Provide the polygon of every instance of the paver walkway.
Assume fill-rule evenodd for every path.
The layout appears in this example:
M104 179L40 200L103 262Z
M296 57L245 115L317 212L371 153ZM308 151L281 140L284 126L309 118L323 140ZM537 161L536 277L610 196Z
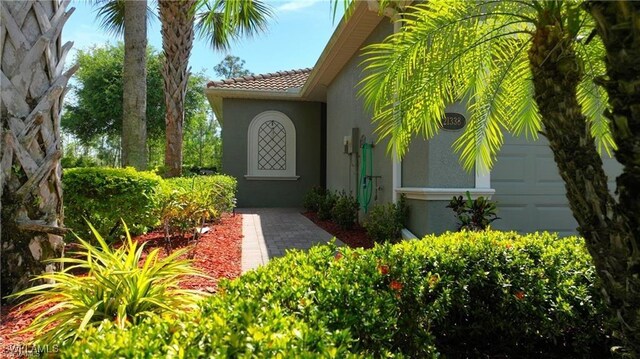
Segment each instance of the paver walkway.
M272 258L284 255L286 249L308 249L314 245L328 242L333 236L316 225L301 214L302 210L293 208L238 208L235 213L239 213L243 216L242 267L242 273L267 263L271 257ZM338 246L343 243L337 241Z

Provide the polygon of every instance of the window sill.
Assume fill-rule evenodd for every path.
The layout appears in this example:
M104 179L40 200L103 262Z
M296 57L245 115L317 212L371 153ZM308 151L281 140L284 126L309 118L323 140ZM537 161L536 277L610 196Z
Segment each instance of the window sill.
M266 181L293 181L297 180L301 177L299 176L270 176L250 175L246 175L243 177L247 180Z
M495 189L485 188L480 189L476 188L428 188L405 187L396 189L397 193L405 194L407 199L411 199L431 201L447 201L451 200L453 196L458 196L462 195L466 200L466 192L469 191L471 198L475 199L481 196L487 199L491 199L491 196L495 193Z

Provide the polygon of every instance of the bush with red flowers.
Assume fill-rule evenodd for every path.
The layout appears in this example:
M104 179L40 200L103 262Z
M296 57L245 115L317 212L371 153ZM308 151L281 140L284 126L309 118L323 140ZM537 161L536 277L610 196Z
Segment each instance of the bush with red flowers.
M452 233L391 245L379 245L370 250L337 248L333 245L316 246L307 252L293 251L233 281L220 284L220 292L204 300L198 310L185 313L178 319L154 318L145 323L123 330L108 326L83 333L73 346L62 348L62 357L139 357L158 356L211 357L402 357L431 358L442 354L452 357L605 357L610 342L603 324L604 307L595 281L594 269L580 237L562 238L546 233L523 236L513 233L485 231Z

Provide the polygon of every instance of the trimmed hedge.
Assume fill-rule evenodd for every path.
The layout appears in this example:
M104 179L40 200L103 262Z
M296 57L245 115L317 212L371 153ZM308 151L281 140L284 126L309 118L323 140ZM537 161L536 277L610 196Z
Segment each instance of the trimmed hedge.
M152 172L139 172L132 168L116 168L84 167L64 170L63 179L65 226L72 229L77 235L83 238L92 238L92 233L85 220L91 222L98 232L105 236L113 238L123 233L121 226L121 218L128 224L131 234L135 235L143 233L149 228L158 225L159 221L154 212L157 205L157 191L163 179Z
M199 224L200 213L206 213L205 220L218 220L223 212L231 212L235 206L236 184L235 178L224 175L202 176L183 178L164 179L151 172L139 172L132 168L110 168L88 167L65 170L63 175L65 226L72 229L80 238L91 238L92 234L85 220L91 222L100 234L109 239L115 239L123 234L120 218L126 222L132 235L139 235L159 225L164 217L172 215L165 212L168 202L177 210L171 212L188 219L181 218L183 224L188 225L195 223ZM187 205L190 211L184 211ZM186 212L194 212L190 216Z
M177 356L182 357L403 357L436 357L442 354L454 357L479 357L485 355L497 355L501 357L595 357L606 354L607 338L603 329L604 306L598 295L593 266L580 238L560 238L546 233L521 236L515 233L491 232L462 232L379 246L371 250L339 248L331 244L312 248L309 252L294 251L232 282L222 281L218 294L204 300L199 310L183 313L178 320L153 318L140 325L120 330L107 323L102 330L94 329L82 333L74 345L62 349L62 358Z

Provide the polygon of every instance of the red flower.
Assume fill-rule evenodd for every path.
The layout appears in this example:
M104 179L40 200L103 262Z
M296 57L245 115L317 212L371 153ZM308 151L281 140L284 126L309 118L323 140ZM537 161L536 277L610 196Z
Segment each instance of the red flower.
M334 259L337 260L341 260L343 257L343 255L340 251L336 251L334 255Z
M511 249L512 247L513 246L509 243L508 243L505 245L506 249Z
M400 291L403 287L402 283L399 282L395 280L392 280L390 283L390 288L396 291Z
M525 297L525 292L523 291L517 291L515 294L516 299L521 300L523 300Z
M377 270L378 268L379 273L383 275L387 275L389 273L389 269L388 265L378 265Z

